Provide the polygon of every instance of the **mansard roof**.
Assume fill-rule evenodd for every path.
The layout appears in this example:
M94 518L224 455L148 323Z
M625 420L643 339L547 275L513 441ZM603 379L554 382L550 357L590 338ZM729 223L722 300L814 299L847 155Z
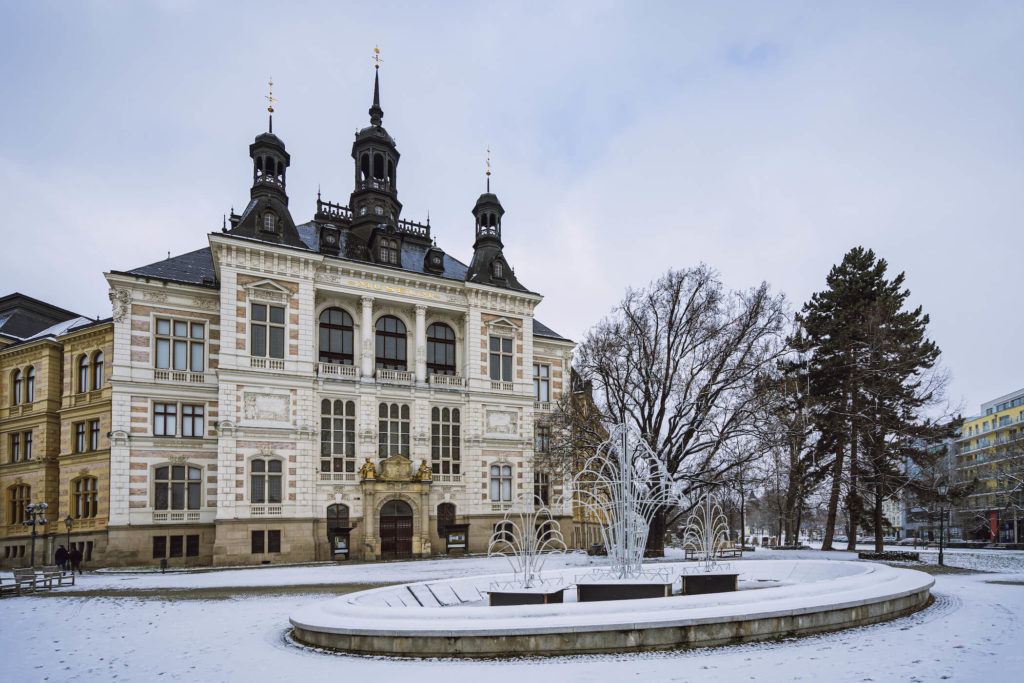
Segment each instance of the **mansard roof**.
M112 272L163 281L208 287L219 288L210 247L200 249L123 272L116 271ZM430 247L422 244L402 241L402 270L410 271L432 277L440 277L461 282L465 279L468 266L444 253L444 271L439 275L425 271L425 256ZM296 227L299 236L306 248L315 252L319 239L317 225L311 222ZM534 319L534 335L564 341L570 341ZM342 242L349 237L349 233L342 231ZM347 260L343 257L327 257ZM375 265L386 268L390 266Z
M26 339L56 324L78 317L78 314L74 313L37 299L16 292L0 298L0 335L12 339Z

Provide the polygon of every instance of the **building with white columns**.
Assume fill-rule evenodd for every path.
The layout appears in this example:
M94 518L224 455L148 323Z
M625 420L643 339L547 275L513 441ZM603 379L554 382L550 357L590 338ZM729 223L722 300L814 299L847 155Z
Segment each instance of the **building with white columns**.
M474 256L467 267L435 245L429 224L403 220L397 191L399 152L383 126L376 79L369 125L358 132L353 143L354 189L346 206L317 199L314 219L296 226L289 209L285 178L291 157L271 128L252 143L253 177L250 203L201 249L128 271L107 273L116 326L112 375L111 486L107 560L119 564L234 564L352 558L377 559L484 550L495 526L519 495L551 500L560 525L572 525L570 505L560 505L564 485L533 466L534 456L549 440L544 417L568 386L573 344L533 318L542 297L521 284L502 253L503 206L489 190L474 205Z

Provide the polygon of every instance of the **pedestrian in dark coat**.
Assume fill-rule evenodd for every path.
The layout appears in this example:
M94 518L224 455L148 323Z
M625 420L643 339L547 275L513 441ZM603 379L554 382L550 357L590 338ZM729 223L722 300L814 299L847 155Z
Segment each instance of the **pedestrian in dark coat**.
M68 552L63 545L60 545L55 553L55 557L54 558L56 563L60 568L62 573L66 571L69 556Z
M77 570L80 575L82 573L81 569L82 553L78 548L73 548L69 554L69 558L71 566L71 572L72 574Z

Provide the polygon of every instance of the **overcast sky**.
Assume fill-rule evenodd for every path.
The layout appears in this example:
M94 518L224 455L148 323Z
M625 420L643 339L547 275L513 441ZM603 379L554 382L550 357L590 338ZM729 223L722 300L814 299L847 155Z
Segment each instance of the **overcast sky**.
M985 2L734 3L544 2L513 3L269 2L35 2L0 0L0 195L3 199L0 294L16 290L90 316L111 314L103 271L128 269L201 247L229 209L245 207L251 178L248 143L266 127L266 80L274 76L275 128L293 157L287 187L296 223L312 218L318 185L325 199L347 204L352 182L351 134L366 123L372 91L372 48L380 44L383 121L402 153L398 183L404 218L431 221L439 246L468 264L474 233L470 210L484 185L485 148L493 149L493 187L507 211L502 227L507 256L524 285L545 295L537 317L560 333L578 340L632 287L644 286L669 268L709 263L731 288L748 288L765 279L797 308L823 286L827 271L854 245L870 247L906 276L913 304L923 306L952 377L951 398L972 414L982 402L1024 386L1013 352L1024 326L1014 304L1024 239L1020 227L1024 189L1024 4Z

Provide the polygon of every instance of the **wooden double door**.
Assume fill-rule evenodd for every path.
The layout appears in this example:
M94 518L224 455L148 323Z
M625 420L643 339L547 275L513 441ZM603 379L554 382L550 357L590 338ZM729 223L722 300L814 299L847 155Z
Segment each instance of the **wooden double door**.
M381 559L397 559L412 557L413 515L412 508L402 500L393 500L388 502L381 508L379 526L381 542Z

